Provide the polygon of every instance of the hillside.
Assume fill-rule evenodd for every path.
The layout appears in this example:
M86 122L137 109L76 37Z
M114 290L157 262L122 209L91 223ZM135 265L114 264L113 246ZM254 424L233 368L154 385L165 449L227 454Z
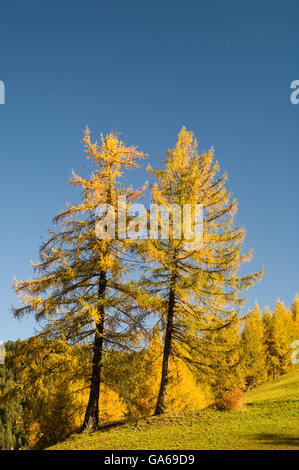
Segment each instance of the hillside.
M262 449L266 450L299 449L299 399L298 395L299 383L299 368L283 376L272 382L265 384L246 394L246 406L244 410L239 412L217 411L209 409L181 414L167 414L161 417L153 417L139 421L135 423L111 426L94 433L73 435L67 440L52 447L58 450L79 449L132 450L143 449L147 450L168 449Z

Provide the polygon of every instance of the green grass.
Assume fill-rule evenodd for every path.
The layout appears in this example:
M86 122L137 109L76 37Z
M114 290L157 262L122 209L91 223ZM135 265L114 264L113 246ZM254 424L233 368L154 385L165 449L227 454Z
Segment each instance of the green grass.
M96 432L73 435L67 440L52 447L59 450L74 449L133 450L184 449L188 450L203 449L255 449L276 450L287 449L292 450L299 449L299 368L274 381L263 385L247 393L245 399L246 405L244 410L236 412L226 411L219 411L208 409L181 414L171 414L140 420L136 423L111 426Z

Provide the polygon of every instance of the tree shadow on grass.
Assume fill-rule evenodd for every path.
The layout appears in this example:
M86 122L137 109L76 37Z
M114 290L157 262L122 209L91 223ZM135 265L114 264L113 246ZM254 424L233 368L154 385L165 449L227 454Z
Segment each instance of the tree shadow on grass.
M298 437L294 437L290 435L278 434L264 433L260 433L262 434L258 434L253 437L256 440L264 442L262 443L273 447L278 446L291 446L299 449L299 434Z
M127 424L132 424L133 421L129 421L128 419L124 419L122 420L111 422L100 424L98 428L98 431L103 431L110 430L116 428L120 426L123 426Z

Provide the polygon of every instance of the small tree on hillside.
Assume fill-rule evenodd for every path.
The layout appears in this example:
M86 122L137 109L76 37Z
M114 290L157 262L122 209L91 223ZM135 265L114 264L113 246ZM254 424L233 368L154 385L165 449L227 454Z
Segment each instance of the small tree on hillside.
M291 367L290 357L291 353L291 345L294 325L291 314L286 308L283 302L278 300L275 305L274 311L272 314L269 309L266 309L264 314L265 330L266 334L265 336L266 342L267 356L268 374L270 378L274 378L288 371Z
M294 301L291 306L291 311L294 322L299 325L299 297L296 293Z
M266 350L265 341L265 328L263 319L258 304L256 304L253 310L247 314L244 329L242 333L242 342L244 358L244 369L246 373L246 387L251 388L256 386L260 383L264 382L267 378Z
M220 399L228 393L233 393L245 390L246 381L246 373L244 367L244 360L240 332L241 322L233 321L228 325L210 332L204 338L210 342L203 344L206 348L210 345L209 352L206 356L205 362L209 365L209 372L206 380L211 384L214 398Z

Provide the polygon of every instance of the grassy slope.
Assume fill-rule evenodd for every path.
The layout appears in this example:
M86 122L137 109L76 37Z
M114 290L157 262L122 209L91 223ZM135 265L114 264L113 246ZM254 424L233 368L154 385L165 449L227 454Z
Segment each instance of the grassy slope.
M93 449L116 450L147 449L151 450L166 449L266 449L299 449L299 368L270 383L265 384L246 394L246 409L238 412L220 412L209 409L178 415L167 414L161 417L153 417L142 420L135 424L128 424L111 427L97 432L71 436L68 440L50 448L59 450L72 449Z

